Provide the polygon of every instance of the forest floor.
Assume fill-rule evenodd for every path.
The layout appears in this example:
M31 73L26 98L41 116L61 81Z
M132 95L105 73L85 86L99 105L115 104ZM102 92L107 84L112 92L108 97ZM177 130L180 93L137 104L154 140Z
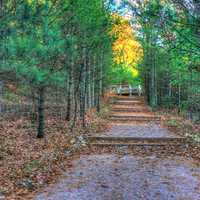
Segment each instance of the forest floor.
M200 147L198 139L200 134L200 126L194 124L175 115L166 114L158 116L154 113L150 112L143 99L143 98L130 99L126 97L118 97L113 101L112 110L110 114L111 123L107 124L107 120L103 120L104 116L96 116L93 111L89 113L87 119L92 122L86 138L80 137L81 131L77 129L77 136L66 134L67 127L66 123L62 123L51 119L47 120L47 131L45 139L38 141L33 134L33 130L27 120L21 119L9 121L2 121L0 129L0 139L1 155L0 173L1 177L0 184L0 199L17 200L27 200L31 199L38 200L121 200L143 200L200 200Z
M74 156L79 155L80 150L86 145L81 136L85 132L99 132L107 129L108 124L105 116L108 111L106 109L98 116L94 110L90 110L87 114L86 119L88 124L90 124L84 132L78 124L73 131L73 133L69 132L69 123L63 120L52 117L48 117L46 120L45 129L45 137L42 139L36 139L36 128L34 124L29 121L31 120L24 117L14 117L8 116L0 119L0 194L0 199L6 199L11 200L22 199L26 200L31 199L26 195L28 194L38 190L38 189L55 181L66 169L66 168L71 166L71 161Z

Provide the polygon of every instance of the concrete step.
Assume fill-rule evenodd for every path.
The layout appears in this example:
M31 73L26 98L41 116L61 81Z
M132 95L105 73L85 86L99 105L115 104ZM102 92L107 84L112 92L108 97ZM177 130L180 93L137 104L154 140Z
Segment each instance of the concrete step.
M133 146L138 147L153 146L157 147L160 146L182 146L184 145L179 143L169 144L153 143L154 144L146 143L141 143L143 144L135 143L92 143L89 145L96 146L104 147L119 146L131 146L135 147Z
M115 141L132 142L171 142L173 141L184 142L186 138L182 137L125 137L119 136L121 137L111 136L89 136L86 138L90 141L96 140L101 141L99 140L104 141Z
M136 96L132 97L123 97L117 96L119 97L112 98L116 101L144 101L144 98L142 97L137 96L136 98Z
M145 121L143 122L150 121L160 121L161 119L161 117L157 116L141 116L143 115L139 116L132 116L134 115L130 116L125 116L115 115L111 115L110 118L111 121L128 122L126 121L137 121L141 122Z
M145 105L145 102L141 101L136 101L138 100L132 101L125 101L121 100L119 101L115 101L111 104L116 105L128 105L132 106L137 105Z
M117 137L99 136L92 136L87 138L91 145L108 146L168 146L172 145L175 146L183 145L186 141L186 139L182 137L169 137L171 138L163 137L157 137L153 138L143 137Z
M127 112L125 113L130 112L134 112L132 113L137 112L143 112L147 113L150 112L149 109L144 107L145 108L132 108L118 107L114 108L116 107L112 108L112 112Z

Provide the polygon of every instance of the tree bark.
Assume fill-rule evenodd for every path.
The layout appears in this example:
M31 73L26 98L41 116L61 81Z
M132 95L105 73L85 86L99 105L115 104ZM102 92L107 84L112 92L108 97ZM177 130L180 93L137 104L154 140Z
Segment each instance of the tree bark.
M3 81L0 80L0 113L2 110L2 105L1 101L3 97Z
M70 121L71 109L71 94L72 80L72 72L70 67L69 72L69 77L68 84L67 99L67 106L66 119L65 117L66 121Z
M39 94L38 103L38 130L37 137L39 138L43 138L44 136L44 128L45 124L44 119L44 87L40 87L38 93L39 93L38 96Z

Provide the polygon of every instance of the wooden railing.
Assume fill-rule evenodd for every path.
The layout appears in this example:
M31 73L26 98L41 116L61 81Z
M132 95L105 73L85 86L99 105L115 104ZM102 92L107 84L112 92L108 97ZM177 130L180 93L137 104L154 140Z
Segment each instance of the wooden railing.
M144 93L143 92L141 85L136 86L128 85L112 85L114 86L110 86L110 89L116 92L118 95L127 94L131 95L136 94L140 96Z

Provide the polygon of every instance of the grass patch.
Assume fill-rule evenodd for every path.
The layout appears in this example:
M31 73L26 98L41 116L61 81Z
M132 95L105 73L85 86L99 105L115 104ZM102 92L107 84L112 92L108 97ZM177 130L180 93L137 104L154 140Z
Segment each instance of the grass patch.
M167 119L166 125L172 127L178 127L178 123L176 119L169 119L168 121Z
M191 137L194 141L200 143L200 135L194 134L192 134Z
M32 160L32 161L26 164L25 163L24 170L22 170L26 173L30 173L40 165L40 161L38 160Z

